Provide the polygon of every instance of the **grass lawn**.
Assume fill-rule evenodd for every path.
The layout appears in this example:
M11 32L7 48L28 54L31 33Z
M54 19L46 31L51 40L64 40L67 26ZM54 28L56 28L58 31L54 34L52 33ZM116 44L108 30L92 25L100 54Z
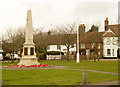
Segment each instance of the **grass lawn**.
M68 68L75 69L82 69L95 70L100 71L111 72L118 73L118 61L99 61L95 62L91 61L87 61L83 60L79 62L81 63L76 63L76 61L70 61L56 60L49 60L45 61L47 60L43 60L39 62L42 64L46 64L60 66L68 66ZM13 63L9 62L3 62L2 64L3 66L8 65L13 65L19 63L17 62Z
M38 69L34 70L7 70L3 69L2 72L2 77L4 86L5 85L78 85L82 84L82 71L73 70L61 69L48 69L42 70ZM42 64L46 64L60 66L68 66L68 69L84 69L95 70L100 71L113 72L117 73L118 71L118 61L101 61L97 62L89 61L79 61L81 62L77 64L76 61L66 61L60 60L62 61L56 60L51 60L47 61L43 60L39 62ZM87 81L90 83L104 82L107 81L118 80L118 76L116 75L107 74L91 72L87 72ZM12 63L10 62L4 62L3 61L2 66L13 65L19 63L17 62Z
M91 61L87 61L83 60L79 62L81 63L76 63L76 61L68 61L70 62L66 61L53 61L49 60L51 61L43 61L39 62L44 64L45 63L52 65L63 66L69 66L69 68L77 69L81 69L96 70L100 71L113 72L118 73L118 61L99 61L95 62Z
M82 71L71 70L57 69L53 69L39 70L41 69L35 70L4 70L3 68L2 73L3 85L80 85L82 81ZM91 72L87 72L87 81L90 83L102 82L107 81L117 80L118 78L118 76L116 75L104 74Z

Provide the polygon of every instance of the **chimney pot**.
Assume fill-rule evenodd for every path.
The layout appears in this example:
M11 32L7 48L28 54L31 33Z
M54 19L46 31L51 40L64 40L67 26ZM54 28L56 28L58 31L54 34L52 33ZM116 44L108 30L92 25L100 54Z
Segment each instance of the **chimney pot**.
M108 21L108 18L105 19Z

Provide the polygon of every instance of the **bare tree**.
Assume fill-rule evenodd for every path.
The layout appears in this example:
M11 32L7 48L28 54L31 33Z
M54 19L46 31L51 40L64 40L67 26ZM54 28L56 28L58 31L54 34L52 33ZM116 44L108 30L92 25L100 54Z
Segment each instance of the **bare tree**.
M47 33L42 31L45 29L41 27L42 28L37 28L34 32L34 40L37 52L37 54L40 53L42 53L46 51L47 43L46 44Z
M67 50L67 57L68 59L67 60L69 61L69 52L70 54L69 50L71 47L72 44L73 46L76 42L76 34L75 23L71 24L65 25L61 25L59 28L59 32L61 37L61 44L66 46Z
M24 42L24 32L22 27L18 27L20 28L16 30L16 31L12 29L8 29L7 32L7 36L6 34L7 39L5 41L4 39L2 45L4 52L8 53L12 53L13 54L12 58L14 59L14 53L19 50L22 49L22 46ZM14 62L14 61L13 60L13 62Z

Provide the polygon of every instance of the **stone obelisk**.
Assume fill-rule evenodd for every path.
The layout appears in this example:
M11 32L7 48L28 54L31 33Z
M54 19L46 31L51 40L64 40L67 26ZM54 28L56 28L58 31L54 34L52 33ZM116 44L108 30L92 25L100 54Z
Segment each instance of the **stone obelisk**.
M27 17L25 31L25 44L24 42L23 47L22 58L21 58L19 63L17 64L20 65L27 65L25 66L34 65L39 65L39 63L38 63L35 51L35 45L33 41L33 31L32 20L32 16L30 8L27 12Z

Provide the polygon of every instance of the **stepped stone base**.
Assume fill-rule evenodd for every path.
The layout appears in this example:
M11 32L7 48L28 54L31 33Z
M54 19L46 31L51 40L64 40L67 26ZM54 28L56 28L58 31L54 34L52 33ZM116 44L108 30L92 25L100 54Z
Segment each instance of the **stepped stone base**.
M34 65L39 65L40 64L37 60L37 58L21 58L19 63L17 64L19 65L23 65L27 66Z

